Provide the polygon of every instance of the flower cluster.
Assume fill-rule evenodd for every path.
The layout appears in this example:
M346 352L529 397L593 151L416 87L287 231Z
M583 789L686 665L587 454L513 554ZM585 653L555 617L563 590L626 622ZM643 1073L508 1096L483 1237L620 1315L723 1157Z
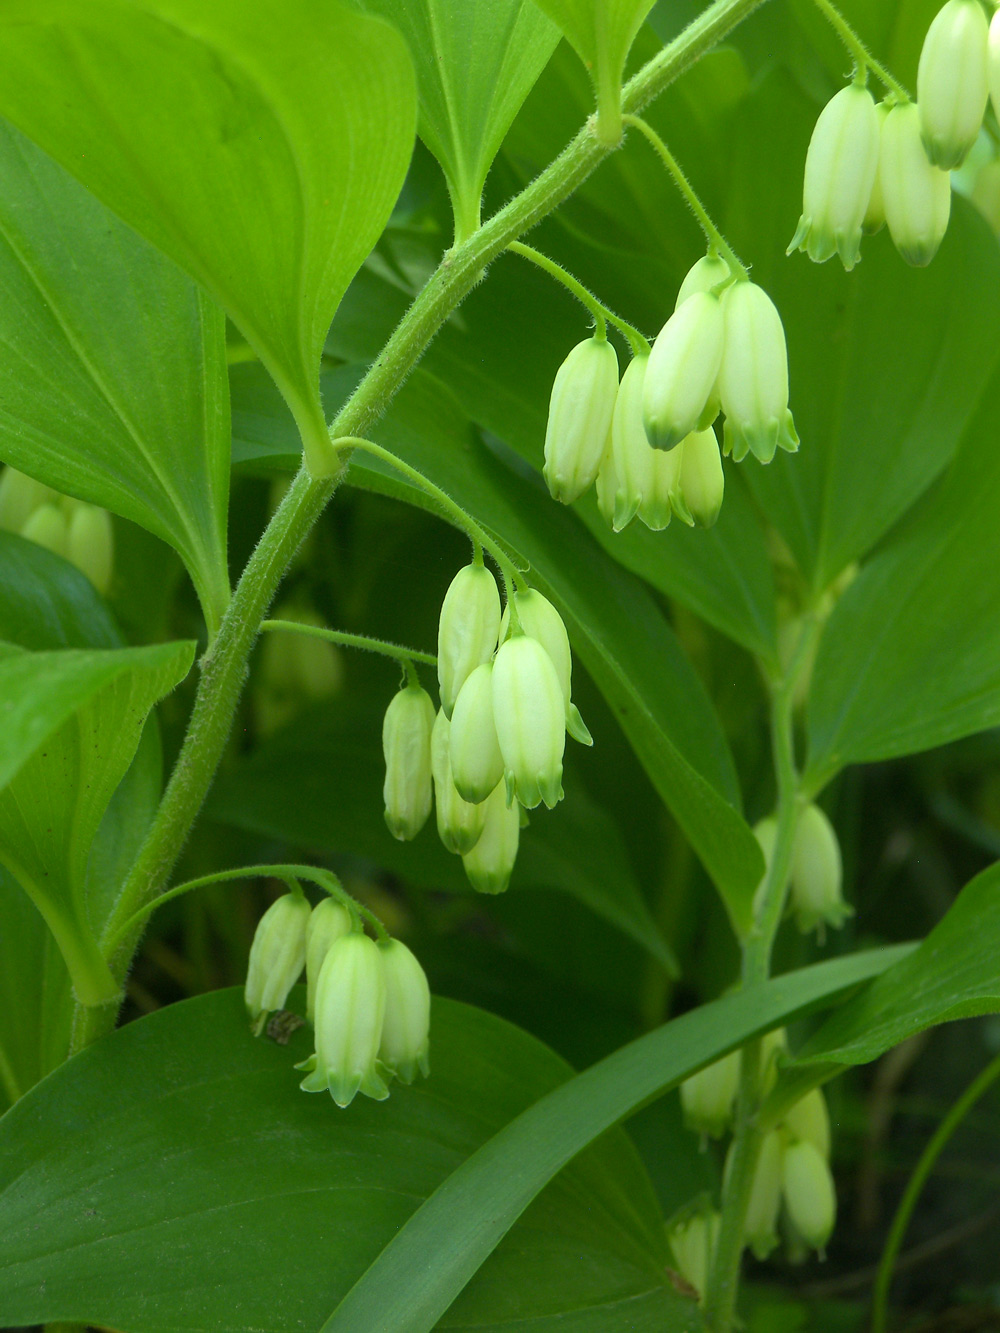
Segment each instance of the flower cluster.
M436 713L431 698L414 678L397 693L386 712L383 729L385 818L394 837L410 840L418 834L436 803L438 833L446 850L461 856L470 883L480 892L499 893L507 888L516 858L523 812L543 804L551 809L562 797L562 765L566 732L586 745L592 740L571 698L571 651L565 626L554 606L537 590L514 591L503 613L495 578L481 563L460 569L445 595L439 623L438 671L441 706Z
M885 223L897 249L907 262L922 267L933 259L948 226L951 200L951 170L962 164L979 135L989 96L1000 106L1000 15L988 26L980 0L948 0L931 23L924 41L918 67L916 103L894 93L877 107L864 84L864 70L828 103L817 121L806 157L802 215L788 250L805 250L814 261L823 262L837 252L847 270L858 261L862 231L875 232Z
M833 1229L836 1211L835 1189L829 1167L830 1125L825 1099L818 1088L810 1091L785 1112L780 1122L764 1136L752 1184L746 1222L747 1243L758 1258L766 1258L779 1242L779 1229L783 1234L790 1257L803 1257L808 1248L822 1251ZM698 1072L681 1085L682 1108L687 1125L704 1135L719 1136L732 1126L740 1069L740 1053L736 1051ZM768 1034L761 1042L761 1084L766 1094L776 1081L776 1059L786 1046L783 1029ZM697 1276L683 1267L677 1244L673 1251L686 1277L701 1292ZM682 1235L681 1252L687 1243Z
M339 1106L347 1107L359 1091L379 1101L387 1097L392 1077L411 1084L419 1073L428 1074L430 994L426 976L412 952L401 941L387 937L376 942L364 933L351 909L331 896L312 908L300 891L278 897L260 920L251 948L244 996L255 1034L261 1033L269 1013L281 1009L305 967L307 979L307 1016L315 1032L315 1053L297 1067L307 1072L300 1086L309 1092L328 1091Z
M617 356L608 342L597 335L574 348L559 369L553 385L546 432L544 474L553 498L570 504L595 483L599 509L617 532L636 518L653 530L665 528L674 514L689 525L712 526L723 500L724 474L713 422L724 411L723 449L738 462L751 452L764 463L772 460L778 445L793 452L799 445L788 403L787 355L781 317L765 292L712 252L693 265L680 288L674 310L649 351L637 351L619 382Z
M0 476L0 529L15 533L44 547L66 559L84 573L100 594L106 594L110 586L113 569L113 534L110 516L106 509L68 497L7 465Z

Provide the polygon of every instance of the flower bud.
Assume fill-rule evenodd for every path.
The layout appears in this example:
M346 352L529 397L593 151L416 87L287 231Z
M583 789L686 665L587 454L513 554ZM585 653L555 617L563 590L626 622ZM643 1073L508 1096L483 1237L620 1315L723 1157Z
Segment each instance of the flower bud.
M947 169L959 166L976 140L981 128L989 92L988 50L989 32L987 21L979 0L948 0L929 25L920 55L917 77L917 103L923 145L930 161L938 167Z
M0 474L0 529L23 535L23 527L34 511L43 505L58 502L59 495L45 484L7 465Z
M648 362L643 391L644 426L649 443L656 449L670 450L695 429L703 429L712 423L704 417L712 402L723 353L724 325L722 306L718 298L708 292L695 292L682 303L670 317L657 337Z
M98 592L104 596L110 587L114 550L111 517L106 509L82 502L75 505L69 524L67 544L67 555L69 560L84 573Z
M811 1247L822 1253L833 1229L836 1215L836 1196L834 1182L825 1158L812 1141L801 1140L789 1145L784 1152L782 1167L782 1187L790 1221L796 1230Z
M618 386L618 363L614 348L607 340L591 337L575 346L557 371L551 394L545 441L543 474L552 496L563 503L570 504L587 490L596 478L605 448Z
M430 990L424 970L410 949L400 941L393 939L378 945L382 957L386 996L384 1019L378 1055L381 1064L406 1084L413 1083L419 1071L426 1077L429 1073Z
M784 1114L782 1122L794 1140L810 1142L825 1159L829 1159L831 1140L830 1120L825 1098L819 1087L813 1089L797 1102Z
M803 249L814 262L823 263L836 252L848 271L858 262L863 223L877 171L879 152L879 119L870 92L856 81L836 94L822 110L812 134L805 162L802 216L786 253Z
M878 164L862 226L864 234L876 234L885 224L885 211L881 177L882 133L885 119L890 109L889 105L883 101L876 106L878 122L879 142Z
M493 664L488 662L479 666L470 674L457 697L450 727L450 755L453 780L460 797L476 805L486 800L503 777L504 763L499 744L493 710Z
M718 1235L720 1219L718 1214L712 1210L692 1215L671 1225L668 1230L668 1241L673 1258L681 1275L703 1299L705 1293L712 1254Z
M947 228L950 213L951 189L949 174L928 162L921 140L919 111L914 103L905 103L892 108L885 117L882 128L879 173L886 219L893 242L904 260L914 266L926 266L935 255Z
M615 516L615 502L619 483L614 461L614 456L610 434L608 439L596 480L596 493L598 509L608 526L614 528Z
M508 807L504 785L501 780L485 802L485 819L483 831L474 848L463 856L463 865L467 876L475 891L488 894L499 894L507 889L517 856L522 812L517 801Z
M718 289L729 282L732 276L729 266L719 255L707 254L699 259L688 272L683 281L679 290L675 305L675 311L691 296L698 292L710 292L714 290L716 295L720 294Z
M383 789L386 823L395 838L408 841L417 835L429 816L432 801L431 738L435 711L429 695L418 685L410 684L397 692L386 711L382 734L386 773Z
M795 912L798 928L804 933L818 928L821 934L826 923L838 929L853 912L842 898L842 861L836 833L824 812L814 804L810 804L801 813L794 838L790 873L791 887L791 904Z
M535 638L523 633L505 641L498 651L493 670L493 712L504 768L508 802L516 798L528 810L543 802L551 810L562 798L562 761L565 744L566 713L562 690L556 669L547 651Z
M442 708L438 713L433 727L431 755L435 797L437 828L442 843L449 852L460 855L472 850L481 835L485 819L484 803L474 804L463 800L454 784L450 752L451 725Z
M21 536L65 558L68 550L68 527L62 510L52 503L44 503L33 511L24 524L21 530Z
M382 1034L386 1001L386 984L382 953L373 940L359 932L352 932L335 941L328 951L320 972L316 992L314 1025L316 1050L314 1055L297 1067L309 1071L299 1086L307 1092L329 1091L339 1107L347 1107L359 1091L377 1100L388 1097L388 1088L376 1065Z
M566 709L566 726L570 735L583 744L592 745L593 740L571 698L572 654L567 630L560 614L548 599L534 588L513 594L514 604L521 627L525 634L539 642L552 660L561 688ZM510 616L506 608L501 628L501 640L506 639Z
M691 525L696 523L705 528L712 527L718 518L724 495L724 476L719 446L714 430L710 428L688 436L674 452L680 454L680 466L671 499L673 509L683 521Z
M307 1019L314 1021L316 991L322 965L330 948L337 940L351 932L352 924L350 912L342 903L331 897L326 897L314 908L309 916L306 934L306 950L305 961L307 984Z
M491 660L497 646L501 615L499 592L493 574L482 565L470 564L459 571L446 592L439 619L438 644L438 672L441 702L447 717L451 718L457 696L467 678L476 667Z
M734 1104L738 1088L740 1068L740 1051L732 1052L689 1077L680 1086L681 1103L685 1124L694 1131L715 1138L720 1137L731 1125Z
M739 463L750 450L763 464L771 461L778 446L793 453L798 448L799 442L788 406L788 376L785 337L780 315L767 294L755 282L737 281L724 295L722 303L725 320L724 350L719 375L720 400L725 413L724 438L725 451Z
M644 491L638 510L638 517L643 524L652 531L661 531L669 525L673 510L673 500L677 494L684 441L669 451L651 450L649 481Z
M754 1175L746 1214L745 1231L746 1242L757 1259L764 1260L778 1244L777 1225L781 1199L783 1147L780 1132L771 1130L763 1139ZM732 1160L731 1152L727 1164L727 1174Z
M289 992L301 974L306 959L306 935L311 912L309 903L301 893L287 893L278 898L266 911L259 922L251 945L245 989L245 1001L257 1035L262 1029L267 1013L282 1008Z

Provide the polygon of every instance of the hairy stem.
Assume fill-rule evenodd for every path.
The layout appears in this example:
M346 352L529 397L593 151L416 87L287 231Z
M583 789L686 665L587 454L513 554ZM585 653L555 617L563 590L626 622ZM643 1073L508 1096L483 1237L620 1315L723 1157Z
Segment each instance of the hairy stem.
M836 7L831 0L814 0L814 3L836 32L854 60L858 70L870 70L886 88L890 90L902 102L910 101L910 97L906 90L881 63L875 59L858 35Z
M225 748L245 676L248 657L285 569L332 495L342 474L314 481L304 469L298 473L242 575L202 669L196 699L185 740L158 811L123 889L104 936L109 938L144 905L162 892L208 791ZM593 171L610 150L585 126L557 158L530 184L465 241L448 251L330 428L331 437L364 436L392 400L449 314L481 279L489 262L566 199ZM716 0L626 84L621 102L625 111L636 114L764 1ZM78 1051L114 1026L118 1004L76 1011L70 1051ZM116 978L123 981L140 934L138 930L125 938L110 961Z
M419 662L431 666L437 666L437 658L432 654L412 649L377 638L340 631L284 619L265 619L260 626L261 631L290 632L322 639L331 643L374 653L401 662Z

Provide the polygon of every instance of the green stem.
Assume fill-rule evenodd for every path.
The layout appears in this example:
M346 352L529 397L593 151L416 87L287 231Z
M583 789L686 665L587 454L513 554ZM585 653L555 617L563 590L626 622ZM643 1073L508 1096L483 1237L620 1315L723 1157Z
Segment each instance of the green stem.
M265 619L260 626L261 631L281 631L292 632L314 637L336 644L378 654L402 662L420 662L430 666L437 666L436 656L373 637L349 633L284 619Z
M888 1301L894 1266L913 1212L923 1188L938 1158L957 1127L978 1100L1000 1076L1000 1055L997 1055L978 1075L949 1110L925 1148L910 1178L893 1220L880 1261L872 1299L871 1333L885 1333L888 1309Z
M491 555L503 574L509 595L514 588L524 586L523 576L500 545L450 496L417 469L400 458L391 451L369 440L354 436L337 436L333 442L336 450L361 450L387 463L438 504L445 512L474 542L478 542Z
M837 33L854 60L858 68L870 70L885 87L895 94L900 101L905 102L911 100L907 91L872 55L858 35L836 7L831 0L812 0L817 7Z
M507 246L508 250L529 260L565 286L594 316L596 324L595 336L602 341L606 338L606 321L610 322L622 332L629 341L634 355L650 352L649 343L636 328L619 317L562 266L541 252L528 245L516 241Z
M794 742L794 699L800 676L807 666L820 623L811 613L803 618L802 628L788 667L772 686L771 719L772 750L777 782L777 827L774 847L755 907L755 921L743 945L742 988L749 989L768 980L772 948L784 908L796 828L802 803ZM730 1163L724 1192L719 1234L712 1262L705 1302L706 1320L713 1333L728 1333L733 1328L748 1205L764 1134L759 1117L761 1098L760 1041L753 1041L743 1048Z
M237 586L203 669L188 731L161 805L123 888L109 930L114 931L148 901L160 894L205 798L227 743L251 648L285 569L335 490L340 474L315 481L301 468L260 541ZM584 126L555 160L469 239L449 250L330 427L333 437L362 435L380 417L448 316L482 277L488 263L572 194L610 151ZM630 80L623 92L623 108L637 114L765 0L716 0ZM70 1051L77 1051L113 1028L118 1007L110 1005L76 1013ZM111 963L117 979L125 977L139 934L128 935Z
M684 172L661 138L649 124L639 116L627 114L623 118L625 124L638 128L657 152L698 221L709 244L718 250L735 277L747 279L748 272L708 213Z

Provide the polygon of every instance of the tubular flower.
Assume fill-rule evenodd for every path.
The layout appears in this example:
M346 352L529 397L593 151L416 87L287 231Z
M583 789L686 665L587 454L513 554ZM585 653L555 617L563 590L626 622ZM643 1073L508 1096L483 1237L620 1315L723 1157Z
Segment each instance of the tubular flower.
M921 140L919 111L912 102L892 107L884 119L882 127L879 175L887 224L895 246L905 261L915 266L926 266L934 257L946 231L950 215L951 191L949 174L928 162Z
M607 340L591 337L575 346L557 371L551 395L545 441L543 474L552 496L563 503L570 504L588 489L596 478L604 452L618 385L618 363L614 348Z
M503 761L508 803L516 798L528 810L543 802L550 809L562 799L562 761L565 743L566 713L563 694L556 668L549 654L539 641L524 632L506 641L498 651L493 671L493 714Z
M633 358L622 377L612 419L611 441L614 476L617 484L614 496L613 525L615 532L622 531L637 514L644 495L652 490L652 463L654 452L649 442L643 420L644 385L650 358L648 354L640 353Z
M829 1158L831 1143L830 1120L825 1098L819 1087L813 1089L791 1107L784 1115L782 1122L794 1140L811 1142L825 1160Z
M517 856L521 819L521 808L516 802L508 806L503 782L500 781L485 803L485 819L483 831L474 848L463 856L463 865L469 881L478 892L498 895L507 889Z
M707 415L715 407L713 394L723 354L724 326L722 306L715 295L703 291L692 294L672 314L657 337L650 356L644 384L643 407L645 431L650 444L656 449L669 450L694 430L706 428L714 417Z
M885 224L886 219L881 179L882 136L885 119L891 107L883 101L876 106L879 138L878 167L876 171L862 226L865 234L876 234Z
M834 1183L826 1159L813 1142L803 1139L788 1146L784 1152L782 1166L782 1189L790 1221L797 1232L809 1246L822 1253L832 1232L836 1216L836 1196Z
M694 433L685 439L675 452L680 454L679 470L671 497L672 508L681 520L690 525L697 524L706 528L712 527L718 518L724 495L724 476L719 446L714 430L710 428Z
M424 970L412 952L400 941L393 939L377 945L381 953L385 985L385 1013L378 1053L379 1062L405 1084L413 1083L419 1071L426 1077L429 1073L430 990Z
M84 573L99 593L106 594L110 586L113 567L114 547L111 517L106 509L82 502L75 505L69 521L67 537L67 555L70 561Z
M734 1051L686 1079L679 1088L685 1124L694 1131L715 1138L720 1137L731 1125L734 1104L738 1087L740 1067L740 1051Z
M245 989L245 1002L256 1034L260 1033L268 1013L282 1008L290 990L301 974L306 959L306 939L311 907L302 893L287 893L278 898L266 911L259 922L251 945Z
M712 1254L718 1236L720 1217L715 1211L696 1213L673 1223L668 1229L668 1240L673 1258L681 1275L699 1295L699 1301L704 1297Z
M989 27L979 0L948 0L930 24L922 47L917 74L917 102L922 141L929 160L938 167L948 169L960 166L980 132L989 94Z
M494 577L483 565L471 564L459 570L445 594L439 619L438 642L438 673L441 703L447 717L451 717L458 694L467 678L476 667L490 660L496 650L501 618L500 597Z
M746 1241L757 1259L765 1259L778 1244L777 1225L781 1199L783 1147L780 1132L773 1129L764 1137L751 1188L745 1227Z
M853 83L836 94L821 112L814 129L805 163L802 215L787 252L804 249L813 261L823 263L836 252L847 270L851 270L858 261L863 224L878 168L879 146L879 120L871 94L861 84Z
M484 803L476 804L464 801L454 783L450 752L450 740L451 724L442 709L438 712L433 729L431 751L437 825L441 841L448 851L460 855L470 851L481 835L485 819Z
M450 735L450 756L453 780L459 794L464 800L476 804L484 802L504 776L504 762L497 735L493 706L493 663L483 663L472 672L459 692L451 722Z
M724 295L722 303L725 317L724 351L718 377L721 402L725 414L724 449L739 463L750 450L763 463L770 462L778 446L791 452L797 450L799 442L788 406L788 377L786 344L781 318L772 301L759 285L746 280L736 282Z
M561 616L551 602L535 588L513 593L513 601L523 633L539 642L548 654L556 669L566 708L566 727L570 735L583 744L593 745L592 738L571 698L572 656L568 634ZM509 622L509 610L505 610L501 633L501 640L506 639Z
M728 264L718 254L707 254L699 259L687 273L678 292L675 304L676 311L689 297L699 292L714 292L719 295L719 290L733 278Z
M322 965L330 948L334 942L351 931L352 923L350 912L344 905L331 896L322 900L310 913L307 926L305 963L307 983L307 1018L312 1022L314 1018L316 991Z
M314 1025L316 1053L297 1067L308 1072L300 1086L307 1092L329 1091L339 1107L347 1107L359 1091L377 1100L388 1097L388 1088L376 1065L382 1034L386 1001L386 983L382 953L376 943L361 932L352 932L336 941L328 951L320 972L316 993Z
M383 789L386 823L394 837L401 840L413 839L423 826L430 813L432 799L431 772L431 735L434 722L434 707L428 694L420 686L409 684L398 692L389 705L383 722L383 745L386 773Z
M615 502L619 484L615 464L610 433L596 479L596 493L598 510L608 526L615 529Z
M791 886L791 903L796 915L798 927L804 933L818 928L821 932L826 924L838 929L853 912L842 897L842 862L837 835L825 813L816 804L810 804L802 811L795 835L790 876Z

